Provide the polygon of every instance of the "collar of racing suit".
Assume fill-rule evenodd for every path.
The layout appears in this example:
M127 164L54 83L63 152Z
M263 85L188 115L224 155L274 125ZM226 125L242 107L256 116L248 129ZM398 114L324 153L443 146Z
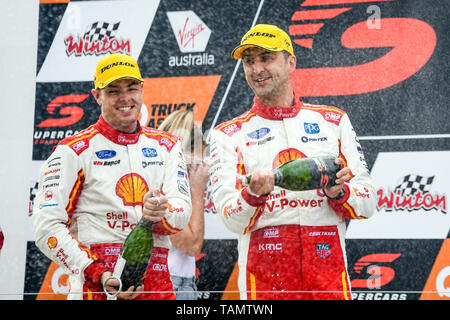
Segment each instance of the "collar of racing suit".
M138 126L137 133L123 133L116 130L107 123L101 115L100 116L98 122L94 125L97 130L108 139L117 144L123 145L134 144L138 142L140 134L141 129L138 121Z
M297 95L294 93L294 106L283 107L273 106L268 106L264 104L255 97L254 100L254 104L249 112L253 112L262 117L271 120L282 120L285 118L291 118L296 116L302 107L302 103Z

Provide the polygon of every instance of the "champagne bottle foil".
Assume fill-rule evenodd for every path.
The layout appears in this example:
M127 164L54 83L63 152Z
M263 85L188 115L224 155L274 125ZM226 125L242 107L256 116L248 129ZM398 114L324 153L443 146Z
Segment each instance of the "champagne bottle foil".
M334 158L313 157L309 159L308 164L310 166L311 174L311 189L315 189L332 187L336 184L335 180L337 179L336 174L339 170L339 166L334 163Z
M139 224L140 224L150 230L153 230L153 221L151 221L143 217L142 216L139 222Z
M273 172L272 170L274 177L274 185L280 185L282 183L283 179L283 175L281 171L277 169L273 169Z

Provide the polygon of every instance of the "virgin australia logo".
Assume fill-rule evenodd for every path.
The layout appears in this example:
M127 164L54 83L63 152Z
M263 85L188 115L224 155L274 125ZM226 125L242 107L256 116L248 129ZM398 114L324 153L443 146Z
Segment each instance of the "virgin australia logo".
M169 57L169 66L185 66L206 65L210 65L214 64L214 56L205 52L211 33L211 31L208 27L192 10L187 11L167 12L167 15L170 23L180 51L183 53L187 53L187 55Z

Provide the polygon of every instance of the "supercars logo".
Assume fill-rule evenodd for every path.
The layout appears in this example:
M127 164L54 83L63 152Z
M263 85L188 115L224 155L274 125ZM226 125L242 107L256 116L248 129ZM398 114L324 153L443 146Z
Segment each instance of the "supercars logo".
M143 197L149 190L147 182L140 175L135 173L131 173L124 176L120 178L116 185L116 195L122 199L124 205L131 206L142 205L143 201Z
M359 0L355 7L342 7L342 5L355 1L341 0L306 0L300 6L299 10L295 11L292 16L289 31L294 43L308 50L315 50L316 39L329 30L326 26L329 21L358 7L365 6L366 12L370 14L366 21L358 22L348 27L341 36L341 42L343 47L351 50L356 49L361 53L361 49L380 48L386 48L387 53L381 57L369 62L358 65L319 68L309 67L296 69L293 74L294 89L302 96L331 96L361 94L380 90L398 84L416 73L428 62L436 47L437 39L434 29L427 23L418 19L399 17L381 18L380 8L375 4L382 1L364 0ZM390 2L395 6L395 0L383 0L383 3ZM364 2L375 3L368 6Z
M71 95L66 95L58 96L48 103L46 110L50 116L57 116L59 115L67 117L55 118L47 119L38 124L37 127L59 127L68 126L72 125L76 123L83 117L84 113L83 109L78 105L90 96L87 94L73 94ZM76 105L69 105L74 104Z
M63 139L74 134L78 133L78 131L67 128L76 124L84 117L84 109L80 106L90 96L87 94L71 94L69 95L64 95L56 97L49 102L46 107L47 114L46 119L36 125L36 129L34 133L34 144L39 145L43 144L54 145L58 144Z
M391 282L395 276L395 271L393 268L386 266L380 266L380 264L386 264L391 263L397 259L402 255L398 253L380 253L378 254L370 254L365 256L361 258L355 263L354 267L354 271L359 275L364 275L363 271L370 276L367 278L362 279L360 278L352 280L351 284L352 288L368 288L372 289L376 288L380 288Z

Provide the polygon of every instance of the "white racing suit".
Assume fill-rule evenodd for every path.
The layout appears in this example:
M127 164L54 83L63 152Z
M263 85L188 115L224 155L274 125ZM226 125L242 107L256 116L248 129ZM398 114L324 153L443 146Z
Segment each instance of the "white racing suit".
M81 298L81 290L85 299L106 299L99 281L101 274L106 270L112 271L124 240L140 219L142 215L142 203L144 194L151 189L158 189L168 198L169 208L162 222L155 223L153 228L154 240L154 249L144 281L144 291L172 291L167 264L167 254L170 247L169 235L183 229L189 221L191 212L190 192L186 166L178 138L169 133L153 129L141 127L137 134L124 134L112 129L101 116L97 123L71 137L64 139L57 147L41 168L39 186L34 202L33 217L36 245L45 255L54 261L69 274L71 290L70 298ZM152 294L141 294L139 299L172 299L176 296L172 293Z
M346 266L345 243L346 219L364 219L371 216L375 209L376 195L360 145L346 113L337 107L305 104L296 97L294 107L266 107L255 98L253 107L246 113L216 127L211 133L211 166L210 171L213 201L223 222L228 229L238 234L239 268L238 284L242 299L351 299L350 286ZM321 190L303 191L291 191L277 187L267 196L254 196L238 183L237 176L249 174L258 170L270 170L290 160L316 156L326 156L341 157L351 170L351 180L344 185L345 196L338 200L327 199Z

